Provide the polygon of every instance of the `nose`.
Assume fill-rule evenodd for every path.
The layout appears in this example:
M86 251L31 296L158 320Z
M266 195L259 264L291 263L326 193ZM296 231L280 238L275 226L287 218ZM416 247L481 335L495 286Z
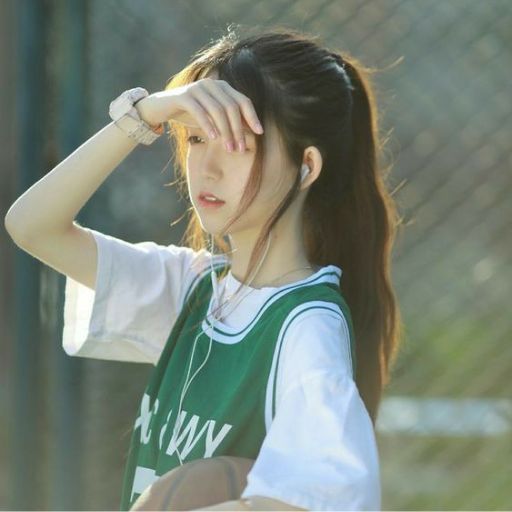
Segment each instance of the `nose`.
M221 145L216 141L209 141L209 142L205 150L202 154L201 160L199 164L201 173L206 178L215 180L220 178L222 174L222 168L223 156Z

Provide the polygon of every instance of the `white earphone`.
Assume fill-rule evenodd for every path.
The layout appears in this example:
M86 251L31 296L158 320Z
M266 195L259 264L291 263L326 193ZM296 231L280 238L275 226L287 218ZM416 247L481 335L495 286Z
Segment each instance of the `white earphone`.
M303 163L300 171L301 177L301 183L303 182L306 177L310 172L310 169L308 165Z

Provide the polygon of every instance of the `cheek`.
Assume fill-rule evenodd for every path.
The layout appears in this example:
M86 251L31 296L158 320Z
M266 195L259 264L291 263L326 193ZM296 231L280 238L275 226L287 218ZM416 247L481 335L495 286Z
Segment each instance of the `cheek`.
M198 191L198 186L199 188L201 183L200 168L200 162L197 156L192 155L187 157L186 164L186 175L187 183L189 190Z
M234 198L238 198L239 202L241 200L248 182L249 178L249 173L238 172L234 172L228 177L228 181L229 181L226 185L227 190L231 193Z
M242 214L241 221L244 225L248 225L259 224L265 221L275 210L279 203L280 197L278 192L275 188L275 179L266 180L262 177L260 189L250 205ZM240 196L241 198L242 191L240 191Z
M261 202L267 204L269 209L277 207L287 193L293 182L288 163L276 144L270 144L268 153L264 157L264 164L261 187Z
M263 175L262 178L261 188L259 196L259 203L263 205L266 208L270 208L275 209L282 200L288 191L290 185L284 177L278 168L274 168L274 169Z
M188 150L186 158L186 162L187 176L191 175L195 170L197 167L197 157L194 153L189 150Z

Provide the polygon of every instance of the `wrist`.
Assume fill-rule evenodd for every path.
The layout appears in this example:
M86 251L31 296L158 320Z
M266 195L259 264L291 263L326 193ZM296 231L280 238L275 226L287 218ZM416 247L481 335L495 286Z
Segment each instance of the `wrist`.
M159 134L162 134L164 130L163 122L158 121L155 117L153 109L153 104L154 98L150 96L147 96L134 103L134 107L137 111L141 119L148 124L153 131Z

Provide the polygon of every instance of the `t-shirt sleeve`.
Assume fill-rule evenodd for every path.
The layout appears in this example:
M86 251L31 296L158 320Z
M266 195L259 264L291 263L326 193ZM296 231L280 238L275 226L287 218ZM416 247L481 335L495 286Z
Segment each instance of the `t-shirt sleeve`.
M373 424L354 380L348 330L345 317L339 312L318 313L301 317L290 327L290 333L285 340L277 378L276 411L254 464L247 476L247 485L240 497L263 496L276 499L307 510L381 510L381 493L378 449Z
M200 274L210 266L210 253L204 249L195 252L191 248L173 245L160 245L152 241L131 243L85 227L93 234L98 252L96 281L94 290L66 276L64 311L63 348L68 355L101 359L156 364L187 296ZM218 264L220 256L214 256L213 265Z
M332 367L342 372L354 377L354 361L352 355L350 332L346 317L340 308L333 305L332 309L324 309L320 310L313 308L296 316L287 330L287 334L283 340L282 355L279 360L277 375L277 407L281 396L288 387L295 385L302 375L318 368Z
M267 496L307 510L380 510L381 502L380 472L377 445L371 420L353 379L349 375L330 369L320 369L304 375L294 387L288 389L282 400L256 459L247 476L247 485L241 495L242 499L252 496Z

